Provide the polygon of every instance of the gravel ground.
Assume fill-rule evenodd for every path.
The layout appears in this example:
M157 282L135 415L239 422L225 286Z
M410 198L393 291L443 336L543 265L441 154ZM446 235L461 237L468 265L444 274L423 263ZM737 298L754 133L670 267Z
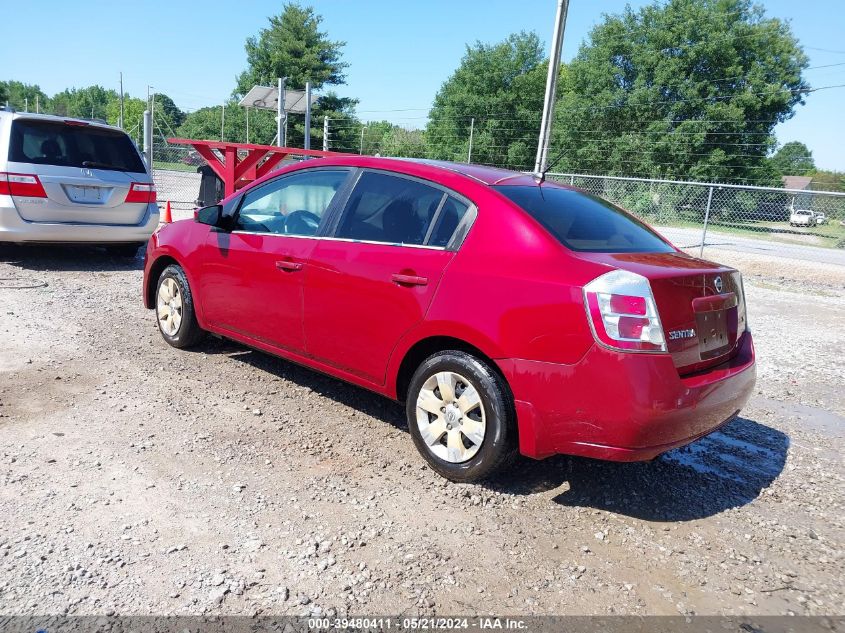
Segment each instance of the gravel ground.
M0 248L0 613L145 614L488 614L842 614L843 597L843 484L845 289L836 269L794 281L790 270L749 260L746 288L759 357L758 390L742 417L705 439L646 464L616 464L562 457L539 462L520 460L510 472L485 485L456 485L434 476L413 449L399 404L230 342L211 339L197 350L183 353L166 346L139 300L140 263L116 260L95 249Z

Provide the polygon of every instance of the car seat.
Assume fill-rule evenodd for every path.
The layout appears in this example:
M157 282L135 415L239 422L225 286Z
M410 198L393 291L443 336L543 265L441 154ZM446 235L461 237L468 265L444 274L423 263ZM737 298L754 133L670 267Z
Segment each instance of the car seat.
M423 223L417 215L411 202L405 199L397 199L388 205L383 212L382 225L385 240L391 243L403 243L420 244L422 240Z

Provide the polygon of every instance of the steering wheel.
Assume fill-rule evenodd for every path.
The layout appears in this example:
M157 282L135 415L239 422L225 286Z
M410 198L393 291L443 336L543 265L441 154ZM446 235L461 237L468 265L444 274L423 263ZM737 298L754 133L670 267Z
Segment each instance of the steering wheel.
M285 221L285 233L297 235L314 235L319 227L320 221L320 217L314 213L306 210L295 210L288 214Z

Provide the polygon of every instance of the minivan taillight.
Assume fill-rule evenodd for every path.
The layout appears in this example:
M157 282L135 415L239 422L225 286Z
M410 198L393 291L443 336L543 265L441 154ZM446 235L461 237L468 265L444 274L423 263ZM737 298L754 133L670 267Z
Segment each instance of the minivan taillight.
M588 320L596 340L601 344L612 349L630 352L666 352L667 348L662 326L648 279L638 274L622 270L614 270L599 277L584 286L583 291Z
M156 188L154 184L148 183L132 183L126 197L125 202L134 203L152 203L156 202Z
M0 172L0 195L8 195L35 198L46 198L47 195L37 175Z

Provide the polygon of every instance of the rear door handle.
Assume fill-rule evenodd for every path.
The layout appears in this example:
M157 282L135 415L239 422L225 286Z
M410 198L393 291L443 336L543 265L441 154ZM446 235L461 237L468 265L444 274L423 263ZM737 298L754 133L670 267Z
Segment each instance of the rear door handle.
M286 260L277 260L275 263L276 268L280 270L288 271L293 272L302 270L303 266L302 262L298 262Z
M423 286L427 285L428 281L427 277L397 273L392 274L392 281L400 285L417 286Z

